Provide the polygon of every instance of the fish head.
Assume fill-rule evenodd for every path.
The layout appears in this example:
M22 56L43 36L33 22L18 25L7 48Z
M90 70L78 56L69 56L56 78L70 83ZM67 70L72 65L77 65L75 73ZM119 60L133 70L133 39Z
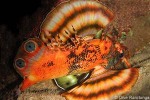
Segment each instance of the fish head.
M23 77L28 76L30 72L31 66L30 66L32 63L33 62L36 60L35 57L36 56L38 56L38 54L41 49L44 45L44 44L40 39L36 38L31 38L26 41L24 41L20 47L14 60L14 66L18 73Z

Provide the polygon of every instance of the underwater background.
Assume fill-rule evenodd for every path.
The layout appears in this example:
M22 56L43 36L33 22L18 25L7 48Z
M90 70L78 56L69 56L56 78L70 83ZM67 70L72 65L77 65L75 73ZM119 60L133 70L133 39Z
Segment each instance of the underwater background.
M0 4L0 9L1 13L0 18L0 45L1 49L0 60L0 100L5 100L10 99L8 100L13 100L18 98L20 100L25 99L39 99L43 98L46 100L49 96L53 100L61 100L65 99L57 94L58 90L59 91L52 81L46 81L31 87L30 90L33 92L24 92L18 97L19 91L17 90L20 84L23 79L16 72L13 66L13 61L19 47L23 41L31 37L39 36L38 35L40 28L40 26L47 13L60 2L65 0L33 0L27 1L29 0L15 1L6 1ZM100 0L101 3L105 5L113 11L115 15L114 21L108 27L108 31L114 27L119 31L117 32L123 32L128 33L126 37L125 44L128 48L132 56L131 60L140 62L135 64L140 67L140 76L137 82L130 92L125 95L134 96L144 96L146 97L150 95L150 80L149 82L150 74L150 18L150 0ZM32 90L42 90L40 91L34 91ZM44 90L45 88L50 90ZM41 94L43 95L36 95Z

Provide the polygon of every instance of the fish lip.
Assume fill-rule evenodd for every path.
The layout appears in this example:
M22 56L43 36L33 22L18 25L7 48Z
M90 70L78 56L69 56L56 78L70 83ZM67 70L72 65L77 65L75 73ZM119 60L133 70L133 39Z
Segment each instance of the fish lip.
M24 91L33 85L37 83L36 79L33 75L33 78L35 78L35 80L31 80L29 76L25 76L23 81L20 86L20 90L23 91Z

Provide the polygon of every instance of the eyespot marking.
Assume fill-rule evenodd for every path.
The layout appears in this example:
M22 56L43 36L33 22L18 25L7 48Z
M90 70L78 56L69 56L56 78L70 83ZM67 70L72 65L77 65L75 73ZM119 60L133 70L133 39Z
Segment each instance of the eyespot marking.
M26 63L25 62L22 58L18 58L15 62L15 66L18 68L22 68L25 67Z
M24 46L25 51L31 53L31 52L35 51L36 47L36 43L35 42L30 40L31 41L26 42Z

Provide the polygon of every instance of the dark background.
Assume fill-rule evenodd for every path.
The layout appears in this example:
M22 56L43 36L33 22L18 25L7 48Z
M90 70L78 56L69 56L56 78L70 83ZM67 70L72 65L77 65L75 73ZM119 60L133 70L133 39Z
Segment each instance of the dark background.
M39 32L40 26L43 20L47 14L56 3L58 1L54 0L2 0L0 3L0 52L1 50L0 55L0 100L7 100L11 98L13 100L15 100L17 97L16 92L18 88L18 87L23 79L20 76L15 70L13 64L14 59L18 49L22 42L27 39L31 37L37 36L37 35Z
M17 25L20 20L21 22L21 19L25 16L32 15L41 5L41 0L2 0L4 1L0 3L0 24L5 25L11 30L16 33L17 31L18 33L18 30Z

